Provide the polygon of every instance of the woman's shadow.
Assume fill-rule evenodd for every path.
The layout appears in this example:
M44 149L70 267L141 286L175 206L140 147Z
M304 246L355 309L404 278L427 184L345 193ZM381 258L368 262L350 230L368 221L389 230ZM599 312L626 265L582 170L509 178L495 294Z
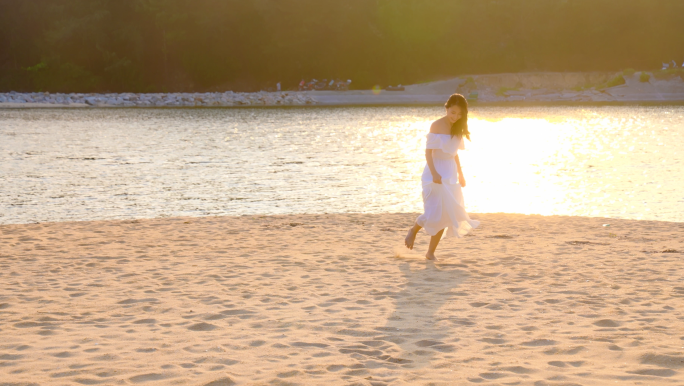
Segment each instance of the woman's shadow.
M448 353L456 350L452 343L458 340L454 333L453 326L458 325L460 320L438 311L460 295L455 289L467 279L468 273L460 268L464 265L437 263L429 261L411 263L405 260L399 266L404 278L403 290L388 295L394 298L395 307L384 327L378 328L387 335L375 338L396 344L387 350L384 360L412 368L418 368L429 364L432 358L441 353Z

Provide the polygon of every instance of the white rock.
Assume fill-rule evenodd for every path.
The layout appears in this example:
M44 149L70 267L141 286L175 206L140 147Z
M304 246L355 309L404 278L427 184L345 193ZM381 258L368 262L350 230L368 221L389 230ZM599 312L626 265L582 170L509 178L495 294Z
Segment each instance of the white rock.
M284 92L276 93L263 92L251 93L238 93L231 91L223 92L197 93L155 93L145 94L125 93L87 94L71 93L67 94L59 93L51 94L47 92L41 93L0 93L0 103L56 103L61 104L84 103L91 106L155 106L164 107L187 106L222 106L263 105L269 106L282 105L296 105L317 104L316 99L305 94ZM567 99L579 99L581 95L563 95Z

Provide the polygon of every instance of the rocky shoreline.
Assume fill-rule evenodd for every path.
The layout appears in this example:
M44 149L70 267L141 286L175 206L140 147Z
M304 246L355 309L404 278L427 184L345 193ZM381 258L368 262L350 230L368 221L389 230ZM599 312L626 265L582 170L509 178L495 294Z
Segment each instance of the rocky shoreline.
M684 73L672 76L646 72L616 73L528 73L477 75L406 86L404 91L368 90L336 91L304 91L238 93L230 91L219 93L128 93L86 94L16 93L0 93L0 108L63 107L197 107L302 106L315 105L334 106L357 105L422 105L442 104L450 94L457 92L463 94L472 102L481 104L550 103L684 103Z
M188 107L211 106L238 106L265 105L269 106L286 105L309 105L317 103L314 98L304 93L292 92L268 93L264 92L254 93L237 93L229 91L221 93L122 93L92 94L74 93L68 94L43 92L35 93L0 93L0 104L12 105L12 107L58 107L62 106L81 107Z

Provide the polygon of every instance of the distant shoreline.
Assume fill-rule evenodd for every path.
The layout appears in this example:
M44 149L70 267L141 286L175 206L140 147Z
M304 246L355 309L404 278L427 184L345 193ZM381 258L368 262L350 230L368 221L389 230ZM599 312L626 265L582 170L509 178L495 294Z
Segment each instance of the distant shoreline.
M81 108L104 107L110 108L149 107L175 108L182 107L331 106L441 105L450 94L458 92L466 96L472 104L483 105L521 106L530 105L579 105L684 104L684 81L679 74L658 79L651 73L532 73L477 75L427 83L405 86L404 91L368 90L336 91L298 91L237 93L230 91L219 93L151 93L147 94L127 93L90 94L10 93L0 93L0 108Z
M0 110L23 109L27 110L36 109L95 109L101 108L110 109L167 109L171 108L180 109L237 109L254 108L269 109L292 108L296 109L303 108L360 107L391 107L396 106L407 107L414 106L418 107L441 106L444 101L425 101L407 102L401 101L365 103L354 101L347 103L320 103L302 106L282 105L254 105L232 106L179 106L159 107L155 106L143 107L113 107L105 106L95 107L84 104L61 105L39 104L20 104L0 103ZM603 101L528 101L492 102L470 101L468 105L486 107L523 107L546 106L662 106L684 106L684 99L680 100L657 100Z

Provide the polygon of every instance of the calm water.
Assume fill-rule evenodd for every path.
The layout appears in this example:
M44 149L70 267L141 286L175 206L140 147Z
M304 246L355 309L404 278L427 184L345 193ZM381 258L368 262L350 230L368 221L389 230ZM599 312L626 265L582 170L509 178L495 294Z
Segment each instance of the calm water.
M354 107L346 108L246 109L167 109L0 110L0 224L54 221L177 216L354 212L417 212L421 210L420 177L424 163L424 140L431 121L441 116L441 107ZM474 107L470 119L472 138L460 156L468 185L464 192L468 211L550 214L684 221L684 106L566 107Z

